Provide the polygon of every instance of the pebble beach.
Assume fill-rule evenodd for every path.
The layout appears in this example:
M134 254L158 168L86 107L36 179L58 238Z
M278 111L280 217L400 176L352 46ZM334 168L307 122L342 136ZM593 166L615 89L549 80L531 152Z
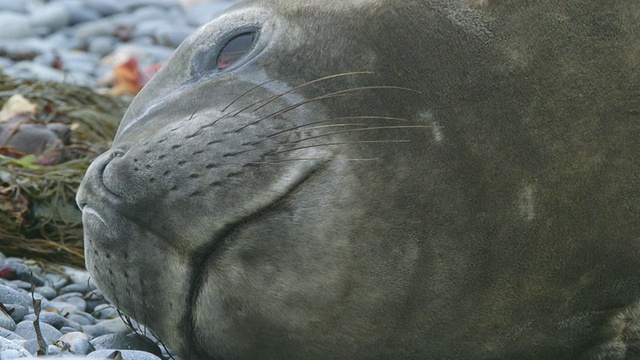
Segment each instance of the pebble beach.
M55 81L95 88L108 86L110 73L115 66L129 59L135 59L141 69L161 64L188 35L234 2L229 0L188 1L166 0L28 0L0 0L0 23L2 27L0 34L0 67L4 73L15 77L45 81Z
M108 92L114 88L114 68L131 61L143 72L149 68L148 77L154 73L187 36L234 2L230 0L22 0L0 0L0 71L13 77L42 81L51 81L89 87L100 92ZM0 360L46 356L58 358L74 356L91 359L109 358L135 360L170 358L171 354L147 331L133 320L124 317L104 299L86 271L68 266L43 264L29 259L7 257L0 252Z

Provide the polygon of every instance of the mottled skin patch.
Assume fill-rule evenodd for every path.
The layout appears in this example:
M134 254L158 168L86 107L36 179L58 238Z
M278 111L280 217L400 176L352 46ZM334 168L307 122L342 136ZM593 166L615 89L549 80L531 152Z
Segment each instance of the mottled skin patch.
M258 0L239 4L189 38L130 106L110 151L99 157L89 170L77 196L84 215L87 266L103 293L125 312L145 324L184 358L239 359L628 359L639 357L638 301L640 297L640 180L639 7L635 0L528 1L364 0ZM259 28L258 42L240 65L220 72L210 66L229 35Z

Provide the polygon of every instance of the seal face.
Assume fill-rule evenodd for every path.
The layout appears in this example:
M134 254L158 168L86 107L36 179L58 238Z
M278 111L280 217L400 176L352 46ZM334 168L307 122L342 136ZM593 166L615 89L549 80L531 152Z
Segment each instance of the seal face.
M191 36L130 105L111 148L90 166L76 199L83 212L87 266L103 293L117 306L152 330L183 358L248 359L511 359L632 358L638 355L638 301L640 297L640 144L638 45L637 3L623 0L605 4L592 0L563 4L556 1L518 2L463 0L260 0L238 4Z

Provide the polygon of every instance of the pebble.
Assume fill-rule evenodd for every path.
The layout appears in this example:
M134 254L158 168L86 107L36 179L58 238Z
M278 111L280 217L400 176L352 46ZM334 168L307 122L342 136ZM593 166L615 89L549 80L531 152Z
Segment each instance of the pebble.
M0 39L23 39L34 35L35 33L30 23L29 17L23 14L7 11L0 13L0 23L3 24L3 31L0 32Z

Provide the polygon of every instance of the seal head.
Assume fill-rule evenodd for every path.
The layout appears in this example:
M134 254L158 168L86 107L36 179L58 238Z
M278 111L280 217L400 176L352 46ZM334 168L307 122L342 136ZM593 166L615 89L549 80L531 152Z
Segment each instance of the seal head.
M619 1L604 14L598 0L565 6L550 0L516 6L511 2L458 0L259 0L239 3L192 35L130 105L110 150L92 163L77 194L83 212L87 268L108 300L149 328L183 358L248 359L294 359L599 358L623 359L637 350L637 302L640 297L640 190L638 80L636 24L626 14L639 12L632 2Z

